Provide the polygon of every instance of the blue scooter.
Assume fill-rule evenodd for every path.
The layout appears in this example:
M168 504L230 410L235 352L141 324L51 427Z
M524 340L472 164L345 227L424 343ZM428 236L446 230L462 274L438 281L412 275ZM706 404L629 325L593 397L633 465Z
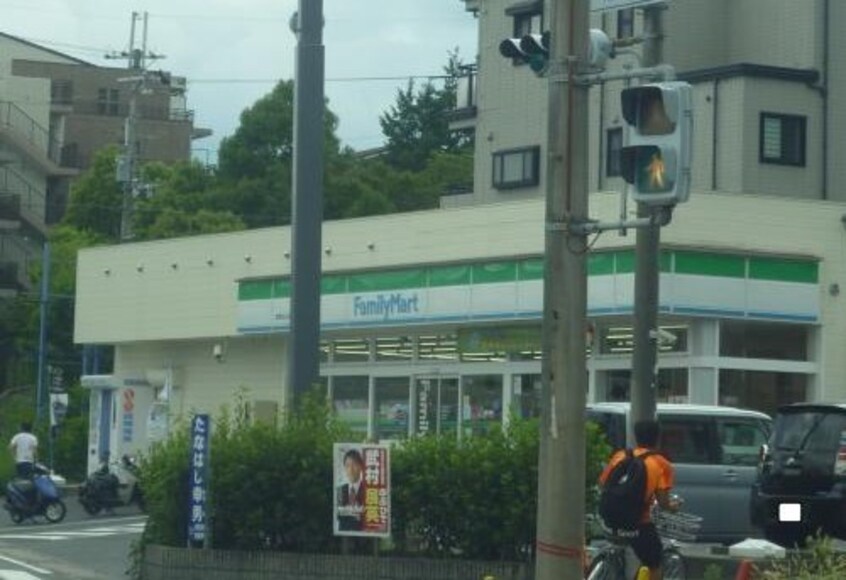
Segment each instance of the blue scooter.
M3 507L8 511L13 522L19 524L25 519L31 519L37 516L43 516L49 523L57 523L63 520L66 514L66 507L60 496L59 489L50 477L49 471L43 464L34 464L33 469L33 479L15 479L9 482L6 487L6 501Z

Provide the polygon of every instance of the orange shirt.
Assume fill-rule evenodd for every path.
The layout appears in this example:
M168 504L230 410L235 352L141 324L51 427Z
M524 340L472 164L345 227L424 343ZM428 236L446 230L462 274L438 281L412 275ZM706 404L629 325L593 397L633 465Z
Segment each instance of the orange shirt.
M651 521L650 509L655 501L655 493L659 490L670 490L674 484L674 469L671 463L662 455L656 453L645 458L644 461L647 472L646 494L644 500L644 509L641 522L646 523ZM620 450L613 455L601 474L599 480L600 485L604 485L613 468L625 458L626 450ZM651 449L639 447L634 450L635 456L639 456Z

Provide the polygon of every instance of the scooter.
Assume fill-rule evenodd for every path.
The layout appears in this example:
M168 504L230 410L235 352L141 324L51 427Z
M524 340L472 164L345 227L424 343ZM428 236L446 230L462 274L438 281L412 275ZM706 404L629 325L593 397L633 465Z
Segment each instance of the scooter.
M32 479L15 479L9 482L6 487L6 501L3 507L8 511L13 522L19 524L25 519L32 519L37 516L43 516L49 523L57 523L63 520L66 514L66 507L60 496L60 491L50 476L49 470L43 464L34 464Z
M135 504L143 511L145 507L143 494L141 490L139 468L134 458L124 454L119 463L110 464L106 461L82 483L79 490L79 501L87 513L91 515L97 515L102 509L110 510L114 508ZM112 466L120 472L121 477L112 471Z

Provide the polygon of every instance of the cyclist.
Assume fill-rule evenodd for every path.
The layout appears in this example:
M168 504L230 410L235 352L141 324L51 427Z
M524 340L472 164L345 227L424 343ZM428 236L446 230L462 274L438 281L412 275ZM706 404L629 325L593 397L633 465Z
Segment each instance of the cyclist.
M662 542L651 519L651 508L656 501L662 509L674 512L679 510L680 504L678 500L671 497L670 492L674 484L674 469L669 460L656 451L660 430L656 420L638 421L633 427L637 446L633 451L634 458L646 454L642 459L646 472L646 478L641 517L636 529L636 533L630 538L629 543L641 563L649 569L650 580L661 580L663 576L662 567ZM627 450L619 450L611 456L608 464L601 474L599 480L600 486L604 486L615 467L627 458Z

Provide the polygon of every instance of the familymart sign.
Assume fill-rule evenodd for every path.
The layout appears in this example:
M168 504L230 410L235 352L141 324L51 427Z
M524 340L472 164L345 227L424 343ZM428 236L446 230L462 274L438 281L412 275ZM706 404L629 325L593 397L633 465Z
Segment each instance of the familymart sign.
M540 257L525 258L453 265L405 268L373 272L325 275L321 281L321 325L322 329L404 326L418 324L535 320L541 318L543 299L543 263ZM663 313L688 316L772 320L807 323L818 322L820 309L819 264L813 260L740 255L684 250L664 250L661 257L661 279L660 308ZM588 314L594 316L632 314L634 299L634 253L631 249L592 254L589 259ZM287 332L290 327L290 280L286 278L239 280L238 303L238 332L245 333Z

